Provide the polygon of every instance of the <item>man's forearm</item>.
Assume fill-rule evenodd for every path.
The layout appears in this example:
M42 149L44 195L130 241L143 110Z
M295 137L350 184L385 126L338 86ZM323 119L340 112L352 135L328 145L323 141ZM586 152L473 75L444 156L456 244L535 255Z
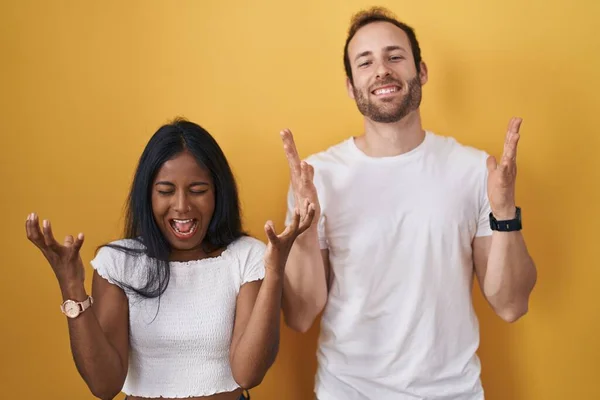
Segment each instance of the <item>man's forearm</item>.
M537 278L536 268L532 259L529 254L521 232L497 232L493 233L488 259L484 283L484 294L496 312L504 319L511 322L519 318L527 312L530 293L533 289Z
M327 299L327 283L325 267L321 253L316 229L311 228L297 238L290 252L285 269L285 276L283 292L283 310L286 322L292 329L303 332L309 329L317 315L321 312Z

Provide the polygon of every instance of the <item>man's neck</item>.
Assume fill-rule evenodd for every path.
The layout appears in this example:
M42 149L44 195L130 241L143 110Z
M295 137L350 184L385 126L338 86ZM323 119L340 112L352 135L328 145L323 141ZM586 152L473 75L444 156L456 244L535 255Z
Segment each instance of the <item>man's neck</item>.
M425 132L422 128L419 110L416 110L401 120L393 123L377 123L365 117L365 134L355 139L356 146L367 155L371 157L385 157L396 156L410 151L414 149L422 143L425 137Z

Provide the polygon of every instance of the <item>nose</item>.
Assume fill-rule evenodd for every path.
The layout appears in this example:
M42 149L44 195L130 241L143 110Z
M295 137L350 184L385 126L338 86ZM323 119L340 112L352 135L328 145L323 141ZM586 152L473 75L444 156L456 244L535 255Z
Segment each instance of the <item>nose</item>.
M190 211L191 210L191 206L188 199L187 194L183 191L179 191L174 197L174 202L173 209L178 213L184 214Z
M388 64L384 61L377 63L376 72L376 78L380 80L385 78L391 75L391 69L390 69Z

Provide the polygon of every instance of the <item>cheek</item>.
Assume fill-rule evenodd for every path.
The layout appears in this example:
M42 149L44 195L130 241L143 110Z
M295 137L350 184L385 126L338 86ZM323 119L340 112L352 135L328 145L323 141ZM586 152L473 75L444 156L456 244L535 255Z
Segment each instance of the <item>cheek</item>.
M416 68L414 64L407 62L403 63L403 64L401 69L395 71L395 74L399 77L404 81L409 81L415 77L417 76Z
M153 195L151 200L152 202L152 209L153 215L157 224L161 225L163 221L163 217L165 213L168 209L168 204L165 200L160 198L159 196Z
M358 76L355 80L355 87L356 91L360 93L365 94L368 92L368 79L362 76Z
M214 194L210 194L209 196L205 196L201 198L196 201L196 205L197 209L201 212L204 218L204 223L208 223L212 217L215 207L215 198Z

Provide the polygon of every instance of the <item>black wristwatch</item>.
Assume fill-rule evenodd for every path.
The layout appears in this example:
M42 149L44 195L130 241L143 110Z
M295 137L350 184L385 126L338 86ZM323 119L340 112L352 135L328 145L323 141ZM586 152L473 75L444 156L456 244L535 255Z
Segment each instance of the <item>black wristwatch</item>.
M518 231L522 229L521 212L520 207L516 207L516 214L515 219L498 221L493 215L493 213L489 213L490 226L492 230L505 232Z

